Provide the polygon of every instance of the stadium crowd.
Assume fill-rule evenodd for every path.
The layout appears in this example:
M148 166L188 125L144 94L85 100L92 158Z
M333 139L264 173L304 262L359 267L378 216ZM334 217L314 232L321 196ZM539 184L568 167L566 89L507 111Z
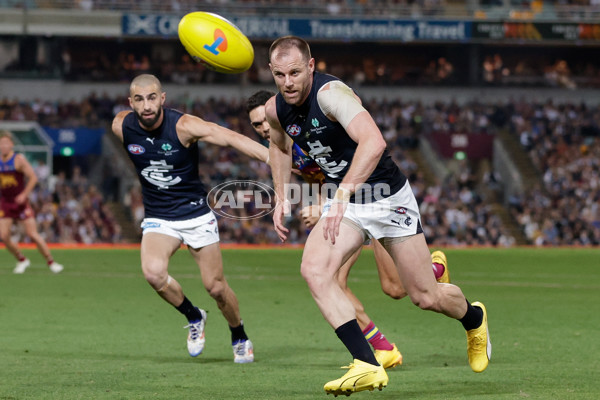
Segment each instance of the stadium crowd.
M471 180L465 181L460 178L470 174L468 165L464 164L458 172L450 176L443 184L427 185L420 180L412 183L419 202L424 231L427 239L430 244L441 246L457 246L472 245L509 247L516 244L515 238L511 236L499 217L493 213L488 199L481 195Z
M539 187L511 200L511 210L531 243L540 245L573 244L600 244L600 193L599 162L600 108L577 104L556 105L550 101L544 104L513 100L504 104L487 104L476 100L463 104L452 102L439 102L429 105L411 101L370 99L365 102L382 131L394 158L408 176L421 208L424 225L430 243L441 245L491 245L510 246L515 242L490 207L469 164L463 161L458 171L438 182L425 181L408 150L416 148L422 135L428 132L475 132L493 134L499 129L511 129L520 139L543 178ZM120 228L103 202L103 194L83 180L77 172L69 182L60 171L55 178L56 184L36 190L35 204L48 241L115 242L120 241ZM126 97L113 99L93 93L80 102L64 102L0 100L0 120L36 120L45 126L105 126L114 114L129 107ZM233 179L250 179L270 185L270 173L265 165L247 160L231 150L204 146L201 173L209 188ZM235 101L214 98L206 101L182 98L172 100L168 106L193 114L253 137L242 99ZM268 215L258 219L220 219L222 242L277 243ZM144 212L138 187L133 186L124 198L137 227ZM302 243L307 233L298 215L299 207L289 222L292 243ZM237 212L252 213L251 208Z
M75 166L71 171L71 177L67 179L65 171L59 171L56 175L52 174L47 179L42 179L30 196L30 203L35 213L39 231L46 241L50 243L83 243L87 244L98 243L121 243L121 227L108 207L101 192L83 176L79 167ZM15 225L13 233L16 242L25 242L29 239L20 228ZM39 168L35 168L38 175L44 176Z
M511 210L530 241L538 245L600 245L600 109L588 107L584 104L570 104L556 105L551 101L544 103L516 102L511 105L513 109L510 126L513 133L518 136L524 149L529 155L542 178L540 185L529 189L521 196L517 196L511 199Z
M484 199L477 195L477 188L473 181L460 181L461 173L449 177L444 181L431 186L432 182L425 182L414 161L406 150L415 148L422 133L433 130L439 131L468 130L480 132L490 130L492 125L487 114L494 110L476 102L466 105L437 103L431 106L410 102L369 100L366 104L380 127L395 159L410 178L414 190L421 205L431 243L456 245L477 244L506 245L511 243L511 238L503 238L500 222L489 211ZM37 190L35 204L41 221L47 220L44 231L48 241L77 241L84 242L89 240L114 242L119 240L120 229L102 202L102 196L95 187L81 181L81 173L73 172L71 182L67 182L60 171L53 179L58 183ZM120 110L129 108L126 97L114 99L93 93L79 103L70 101L57 103L37 100L26 102L4 99L0 101L0 120L37 120L44 126L103 126ZM226 181L236 179L250 179L270 185L270 172L264 164L248 161L232 150L204 146L201 174L210 188ZM169 106L197 115L248 135L253 136L242 101L229 101L213 99L201 101L184 98L174 100ZM269 215L258 219L220 219L221 238L223 242L268 243L277 242ZM134 185L124 198L137 227L144 213L138 188ZM290 223L292 243L303 243L307 233L296 210ZM93 225L90 220L95 223L95 234L85 233ZM94 208L95 212L82 212L89 204ZM109 223L106 230L101 229L104 223ZM234 212L253 212L249 209Z
M128 81L140 73L152 73L160 77L161 81L180 84L201 83L237 83L241 81L262 84L272 80L267 63L266 48L259 43L255 44L256 62L247 72L239 76L216 73L197 63L185 51L174 57L155 59L148 56L153 51L141 45L139 50L122 50L113 55L114 48L76 46L71 50L63 49L63 71L65 79L76 81ZM384 86L391 85L448 86L468 83L467 68L455 54L441 50L435 50L426 55L407 49L403 52L391 54L384 49L366 50L366 56L357 61L351 54L344 54L341 49L332 53L325 49L316 70L326 71L356 86ZM479 82L487 86L508 86L557 87L573 89L577 87L600 87L600 63L588 57L572 57L568 62L561 54L549 55L534 49L528 53L504 51L482 53ZM7 70L14 68L7 65ZM38 66L42 71L45 66Z
M337 46L324 42L313 45L313 52L320 55L316 69L333 74L357 88L361 86L466 86L521 87L600 88L600 62L589 55L585 48L571 47L555 48L550 53L540 46L519 47L491 45L476 51L460 45L402 46L400 50L391 43L378 43L375 47L370 43L357 42L349 46ZM116 43L107 39L97 39L91 47L88 40L76 37L59 40L51 38L43 41L35 38L29 38L31 43L5 36L0 38L0 77L43 77L81 82L128 82L139 73L153 73L164 83L191 84L201 83L270 84L272 79L268 65L268 42L254 40L255 62L244 74L223 74L217 73L194 61L175 38L159 41L142 38L133 42ZM26 48L37 48L37 55L26 61L19 55ZM356 53L364 55L357 58Z

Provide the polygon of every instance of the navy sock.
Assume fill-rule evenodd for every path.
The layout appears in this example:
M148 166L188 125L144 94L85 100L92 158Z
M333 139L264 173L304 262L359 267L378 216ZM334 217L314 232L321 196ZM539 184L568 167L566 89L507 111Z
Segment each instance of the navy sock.
M473 306L467 301L468 308L466 313L464 317L458 320L462 323L465 330L469 330L477 328L482 324L483 320L483 310L479 307Z
M379 364L375 358L374 354L369 345L360 328L356 319L354 319L342 325L335 330L335 332L340 340L341 340L352 355L353 358L378 366Z
M201 321L202 315L196 306L195 307L184 295L184 299L182 304L176 307L175 308L185 316L189 322Z
M248 340L248 338L245 332L244 328L243 321L242 322L238 327L230 327L232 343L234 344L239 341Z

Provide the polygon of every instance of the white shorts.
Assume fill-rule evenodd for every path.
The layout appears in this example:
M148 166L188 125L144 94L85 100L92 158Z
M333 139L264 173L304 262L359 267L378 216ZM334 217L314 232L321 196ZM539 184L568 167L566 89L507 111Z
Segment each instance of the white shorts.
M141 224L144 234L152 232L166 235L174 237L180 240L185 244L194 249L198 249L220 241L217 221L212 211L204 215L192 219L179 221L171 221L155 218L144 218Z
M355 227L365 235L365 238L373 238L378 240L384 238L397 238L411 236L422 232L420 220L420 214L417 201L408 182L397 192L389 197L366 204L361 204L349 203L344 215L344 221L350 225ZM333 200L328 198L323 207L321 218L327 214Z

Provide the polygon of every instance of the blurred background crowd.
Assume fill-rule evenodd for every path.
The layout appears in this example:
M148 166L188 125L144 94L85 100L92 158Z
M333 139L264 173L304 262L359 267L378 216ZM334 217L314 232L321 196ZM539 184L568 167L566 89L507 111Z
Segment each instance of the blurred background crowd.
M458 43L433 42L413 43L320 41L311 42L318 70L336 75L355 88L382 131L391 154L408 178L421 208L422 220L428 243L441 246L600 245L600 106L595 98L576 97L579 90L600 87L600 59L593 56L600 45L600 38L583 46L568 45L538 42L524 46L514 42ZM190 87L190 91L167 95L167 106L202 117L259 140L250 126L245 109L245 95L224 96L227 87L274 89L266 55L271 40L254 40L256 59L250 70L240 75L218 74L193 61L176 39L87 37L82 35L51 36L35 35L16 36L0 34L0 81L6 85L19 79L75 85L94 83L123 85L122 95L92 88L77 98L42 95L6 96L0 93L0 121L34 121L47 128L106 128L102 156L55 155L52 169L40 162L33 163L41 182L31 196L41 232L49 243L122 243L138 241L143 210L139 184L115 165L133 166L114 161L125 157L111 138L110 124L115 113L130 107L125 92L130 79L140 73L154 73L169 87ZM322 3L310 1L235 1L206 2L214 11L235 9L242 13L291 13L297 7L299 15L310 15L315 8L325 7L328 15L344 17L360 10L381 16L384 10L408 18L490 18L522 17L527 11L535 18L595 21L598 4L592 1L474 1L470 2L385 0L372 2L344 0ZM226 149L201 144L201 175L209 188L229 180L247 179L271 185L269 168ZM184 0L137 2L100 0L19 2L0 0L0 10L31 9L123 10L133 12L184 13L193 6ZM226 243L277 244L270 215L255 219L218 218L222 241ZM483 156L471 157L468 150L444 154L444 137L453 142L478 136L492 139L495 148ZM291 243L302 244L308 234L296 207L288 222ZM514 89L508 94L458 99L454 96L456 88ZM497 147L501 146L518 167L519 180L499 169ZM440 91L437 99L418 100L389 89L415 90L429 87ZM526 95L540 88L552 88L571 95L539 100ZM212 91L209 95L194 96L209 85ZM15 240L26 240L21 231L14 229ZM521 189L513 189L514 182L523 179Z

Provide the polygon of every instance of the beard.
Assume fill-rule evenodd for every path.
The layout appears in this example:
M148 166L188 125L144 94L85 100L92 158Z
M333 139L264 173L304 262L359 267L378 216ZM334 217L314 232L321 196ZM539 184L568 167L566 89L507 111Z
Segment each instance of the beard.
M153 118L151 119L144 118L141 114L134 110L135 115L138 120L144 127L149 129L153 127L160 118L162 114L162 107L160 107Z

